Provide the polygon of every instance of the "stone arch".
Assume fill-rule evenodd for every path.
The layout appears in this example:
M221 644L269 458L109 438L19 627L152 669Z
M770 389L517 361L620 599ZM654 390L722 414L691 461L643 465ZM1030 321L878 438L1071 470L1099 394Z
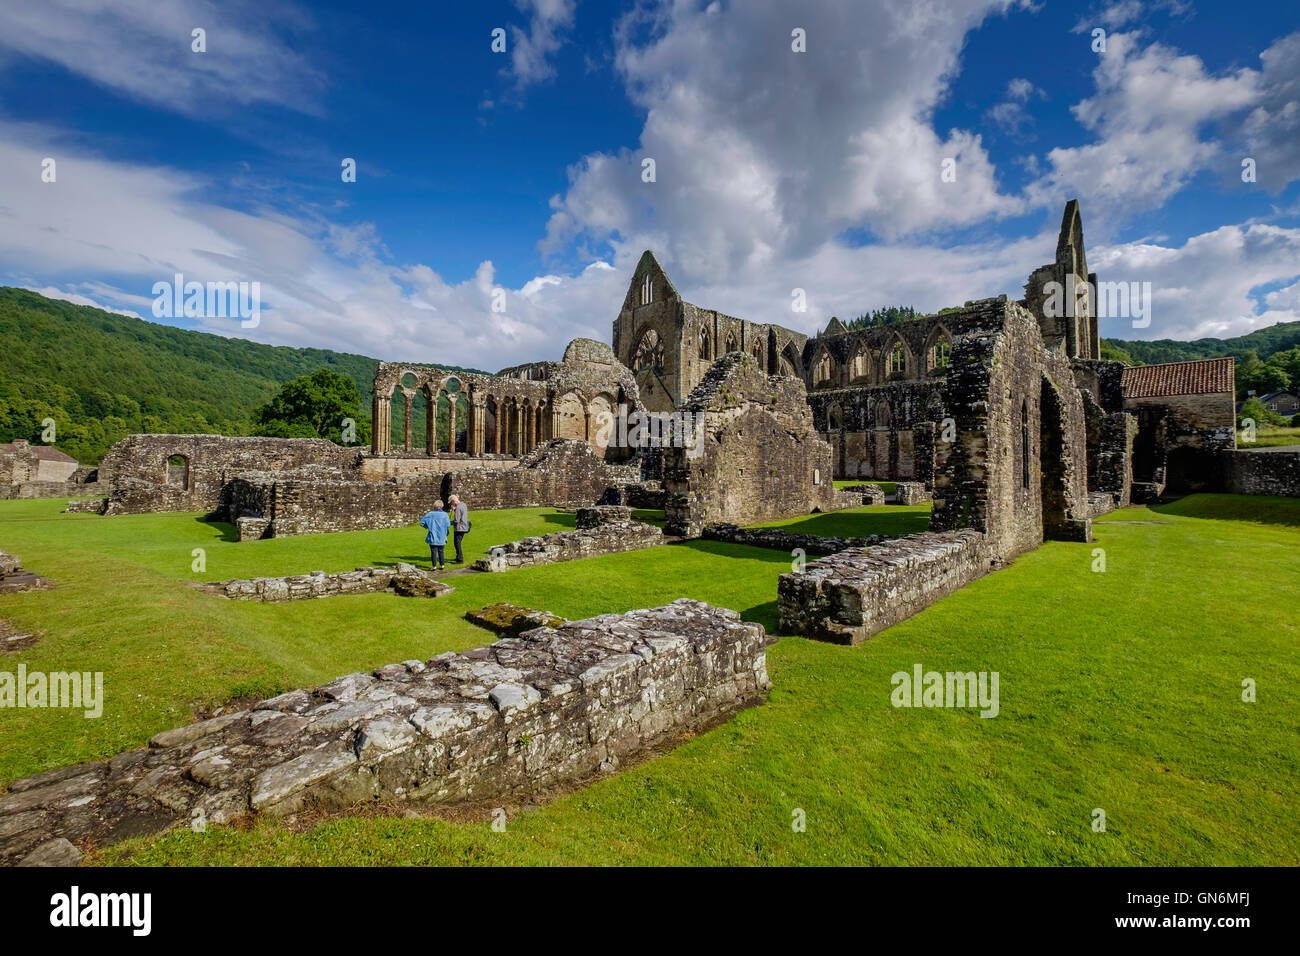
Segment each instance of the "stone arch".
M873 383L874 379L872 374L873 360L873 353L864 340L858 344L850 361L849 374L849 383L866 384Z
M587 439L586 412L586 404L578 392L570 390L555 399L552 416L554 437Z
M837 403L831 403L827 410L827 432L838 432L843 430L844 426L844 414L841 406Z
M764 354L765 350L761 338L755 338L751 346L751 353L760 370L766 369L765 355Z
M614 404L613 397L606 393L600 393L591 399L586 406L586 422L587 430L586 437L596 455L602 458L611 440L615 437Z
M927 340L924 355L926 374L940 372L946 369L950 362L952 349L952 337L948 330L942 325L938 325L931 333Z
M192 487L190 471L190 458L184 454L176 453L167 457L164 463L164 476L165 484L178 488L184 491L190 491Z
M812 364L813 371L811 386L816 387L834 385L837 373L837 364L834 357L826 346L822 345L818 350Z
M703 361L711 362L714 358L713 351L712 337L710 331L707 326L701 325L698 336L698 358Z
M632 356L632 367L634 371L640 371L644 369L658 369L663 367L664 361L664 344L657 330L653 328L646 328L639 337Z
M882 397L878 397L874 404L874 422L876 427L881 428L888 428L892 425L893 414L890 402Z
M726 353L730 353L740 351L740 348L736 334L734 329L728 331L726 339Z
M792 342L787 342L780 354L779 366L781 374L791 377L802 378L802 361Z
M890 340L881 354L881 372L880 381L900 380L913 377L915 363L910 351L901 336L895 334Z

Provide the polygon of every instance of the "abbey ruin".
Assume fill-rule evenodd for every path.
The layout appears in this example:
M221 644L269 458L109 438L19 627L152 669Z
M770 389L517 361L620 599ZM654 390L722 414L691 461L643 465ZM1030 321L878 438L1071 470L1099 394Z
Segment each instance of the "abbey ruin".
M1101 359L1094 272L1088 272L1079 204L1068 202L1053 259L1030 274L1022 295L977 299L938 315L853 330L834 319L817 335L725 314L684 301L652 252L642 254L612 328L612 344L574 339L561 358L480 375L381 361L374 372L372 446L346 447L317 439L236 438L207 435L132 435L112 448L95 476L105 496L69 507L106 516L162 511L199 512L236 526L239 540L411 525L437 499L457 494L476 511L544 506L580 511L575 530L501 543L466 573L490 573L707 538L816 556L779 579L780 632L855 645L1049 540L1090 542L1093 518L1123 506L1195 490L1300 495L1300 454L1252 454L1236 448L1232 359L1137 367ZM168 824L201 806L215 819L396 794L438 800L518 791L532 775L569 782L641 751L678 729L703 726L761 700L767 686L763 628L694 601L537 629L477 651L396 665L261 703L224 721L162 734L149 753L69 775L17 782L0 806L0 823L74 793L114 794L114 819L61 815L61 833L109 832L151 799ZM900 503L932 501L927 532L905 536L840 539L745 527L765 521L883 503L876 484L836 488L836 479L897 482ZM222 583L222 595L264 600L389 588L392 577L367 567L344 575ZM514 756L521 727L548 733L548 749L528 757ZM633 507L663 510L664 529L632 519ZM426 408L423 437L414 433L418 403ZM657 427L627 429L631 417Z

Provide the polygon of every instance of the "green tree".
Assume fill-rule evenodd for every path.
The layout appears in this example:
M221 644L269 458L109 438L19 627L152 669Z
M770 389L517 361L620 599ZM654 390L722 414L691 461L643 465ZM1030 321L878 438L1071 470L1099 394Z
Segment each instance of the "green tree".
M254 412L255 434L276 437L322 437L342 444L344 421L350 419L355 425L354 442L360 444L370 439L370 422L361 415L359 392L352 378L322 367L309 375L298 377L284 384L273 398Z
M1283 416L1271 411L1256 397L1251 397L1244 401L1237 415L1237 421L1239 428L1246 419L1253 420L1257 426L1263 425L1280 426L1287 423Z

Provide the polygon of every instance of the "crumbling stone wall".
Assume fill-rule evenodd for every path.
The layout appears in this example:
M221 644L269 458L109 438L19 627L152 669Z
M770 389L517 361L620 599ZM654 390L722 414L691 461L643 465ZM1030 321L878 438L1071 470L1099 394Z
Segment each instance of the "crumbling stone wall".
M785 531L773 528L740 528L733 524L714 524L706 527L701 535L704 539L789 552L801 551L806 555L828 555L852 548L863 548L890 540L895 536L874 535L859 537L822 536Z
M1300 452L1265 449L1240 449L1221 453L1219 460L1222 487L1229 493L1237 494L1300 497Z
M391 591L407 596L438 597L453 592L454 588L435 579L432 574L407 563L399 563L393 568L362 567L350 572L327 574L320 570L306 574L209 582L196 586L205 591L234 600L270 602L305 600L349 594Z
M700 433L696 450L673 446L664 450L666 532L697 537L706 524L727 522L743 525L837 507L830 447L817 436L803 383L787 376L765 376L752 357L732 352L716 362L683 407L695 417Z
M1090 509L1087 484L1086 422L1082 399L1061 346L1044 348L1035 318L1025 308L1002 297L967 303L960 317L963 331L954 344L951 366L945 388L945 405L956 423L955 438L942 471L936 478L930 529L937 531L976 530L986 533L989 552L996 561L1007 561L1051 538L1090 541Z
M356 466L359 449L340 446L323 439L290 439L204 435L131 435L114 445L100 462L99 479L112 487L107 515L175 511L215 511L221 503L222 489L231 478L247 472L300 472L307 468L322 476L341 477ZM186 460L183 468L169 468L169 457L180 455Z
M874 634L908 618L988 572L990 560L984 534L968 530L954 533L928 532L904 537L872 547L844 550L808 564L801 571L782 574L778 584L778 603L782 631L844 644L859 644Z
M527 538L492 547L488 556L477 561L473 566L474 570L496 572L531 566L556 563L647 548L665 543L663 532L655 526L632 520L630 506L607 506L578 509L575 530Z
M0 863L44 858L58 841L105 843L199 820L220 824L254 816L280 817L311 808L339 809L378 801L492 806L580 781L724 720L741 709L761 702L770 686L765 665L766 634L759 624L742 622L735 612L683 598L663 607L602 616L531 631L469 652L442 654L426 662L413 660L339 678L313 690L296 690L240 711L160 733L144 749L15 781L0 799Z

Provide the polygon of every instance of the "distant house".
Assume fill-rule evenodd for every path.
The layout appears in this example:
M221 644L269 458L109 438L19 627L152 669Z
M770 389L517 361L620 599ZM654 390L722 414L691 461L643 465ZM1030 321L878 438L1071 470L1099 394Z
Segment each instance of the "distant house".
M1275 391L1259 397L1259 399L1268 410L1289 417L1300 411L1300 397L1293 393L1285 391Z
M12 443L0 444L0 484L18 484L35 481L46 482L64 482L72 479L79 466L76 460L54 447L41 445L32 445L25 439L15 439Z

